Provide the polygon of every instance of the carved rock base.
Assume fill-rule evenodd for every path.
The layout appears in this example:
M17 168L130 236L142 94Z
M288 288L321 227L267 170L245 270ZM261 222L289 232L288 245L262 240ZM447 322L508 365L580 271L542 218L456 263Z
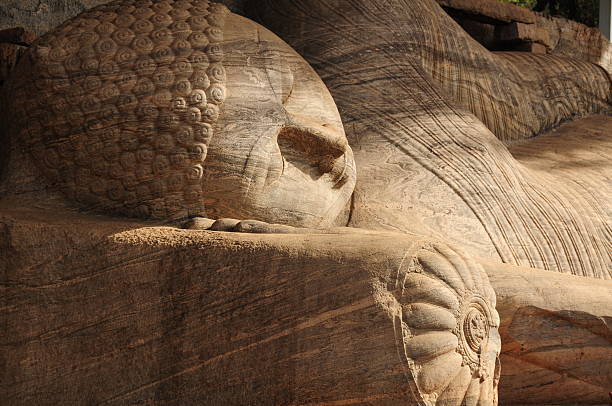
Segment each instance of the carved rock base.
M612 387L612 281L606 280L596 281L588 278L559 274L547 271L491 263L483 265L497 294L497 306L501 319L502 352L501 356L502 374L500 381L500 405L607 405L610 400L609 392Z
M287 405L342 404L403 405L496 404L499 347L498 322L493 292L481 267L459 251L440 243L409 236L358 231L334 234L252 234L188 230L67 213L55 214L33 210L16 210L0 208L0 271L4 309L1 314L0 357L7 362L0 397L5 405L105 404L110 405Z

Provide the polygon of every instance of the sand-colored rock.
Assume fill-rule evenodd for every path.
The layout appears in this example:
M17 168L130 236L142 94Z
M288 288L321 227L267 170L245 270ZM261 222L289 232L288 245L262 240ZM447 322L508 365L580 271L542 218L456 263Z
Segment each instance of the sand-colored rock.
M45 37L31 50L6 94L18 100L8 108L9 138L16 145L4 189L13 191L37 189L25 181L30 157L46 175L43 188L63 192L70 202L91 210L165 219L195 216L248 218L306 226L332 224L344 208L354 179L352 158L331 98L308 66L270 34L268 42L275 49L253 51L267 56L255 60L239 50L243 39L256 43L262 29L232 14L225 40L207 34L206 41L217 41L228 55L242 55L236 61L215 61L206 73L180 54L191 50L167 47L157 35L147 34L139 38L153 47L128 48L113 30L126 31L125 41L137 41L133 30L110 24L107 31L92 16L121 13L134 20L133 10L111 5L90 12ZM376 85L389 88L381 94L368 94L370 83L358 82L348 92L339 71L362 75L357 58L350 58L322 67L318 52L333 60L333 37L319 40L301 50L318 66L341 106L351 141L359 149L358 164L364 169L363 185L357 188L350 217L352 226L389 228L448 238L482 257L497 258L507 262L589 276L609 277L610 258L605 256L606 197L596 199L597 204L574 208L571 203L583 191L571 182L543 182L540 176L519 166L501 142L463 109L469 109L506 143L527 138L577 116L609 110L610 81L596 65L568 61L560 57L488 53L461 31L434 1L428 1L382 16L399 31L386 30L394 39L374 35L377 25L358 25L381 43L364 55L363 64L383 64L399 71ZM259 117L267 107L255 101L265 93L281 96L274 108L279 114L264 125ZM244 68L246 61L260 60L258 83L271 79L267 90L247 86L253 71ZM312 19L311 35L323 35L334 20ZM418 113L406 118L395 116L406 108L446 117L432 122ZM440 30L420 29L419 18L430 13ZM100 65L107 42L114 60L88 71L84 62ZM176 27L189 18L184 12L172 26L176 36L195 39ZM200 109L191 105L201 89L208 102ZM288 30L301 25L283 23L284 36L300 49ZM280 74L268 75L275 67L275 52L282 52ZM364 41L346 42L344 53L365 46ZM362 19L360 5L341 9ZM167 73L160 51L170 51ZM156 65L149 70L136 64L149 59ZM207 24L222 24L226 17L220 14ZM309 35L300 28L295 34L296 42ZM271 141L252 147L260 134ZM392 22L404 18L416 22L410 26ZM426 184L429 190L426 194L410 193ZM381 52L386 40L398 45ZM265 17L273 23L275 5ZM213 46L200 51L210 59ZM292 100L282 100L285 91L291 91ZM63 42L77 38L66 51ZM41 105L29 102L35 93ZM23 145L31 157L20 156ZM440 44L434 53L428 42ZM118 88L114 82L119 78L126 79ZM427 41L412 42L416 34ZM252 105L263 111L251 115ZM217 79L211 69L223 72ZM456 49L472 50L457 55ZM179 71L183 61L187 71Z
M459 322L426 303L444 304L445 290L463 278L486 278L474 261L440 243L409 235L340 228L298 235L193 231L107 218L27 209L14 210L6 200L1 207L1 265L5 299L11 303L2 320L7 327L4 344L7 383L2 394L8 405L106 402L112 404L147 402L170 404L307 404L314 402L369 402L374 405L416 404L409 388L418 381L419 392L448 378L448 360L439 368L434 358L434 381L410 375L413 357L398 355L399 335L407 338L406 352L414 355L439 341L428 328L450 328ZM478 260L496 290L502 343L500 393L502 405L537 404L604 404L610 382L610 334L611 282L584 278ZM462 392L460 374L438 393ZM450 259L457 271L467 264L458 280L443 263ZM410 337L416 332L429 340L411 347ZM450 404L427 396L431 404ZM408 378L401 368L407 359ZM397 317L405 323L398 333ZM494 404L491 396L482 404Z
M566 121L591 113L609 111L611 94L609 76L598 66L549 55L543 56L524 53L489 53L461 30L434 0L378 6L376 2L355 1L348 3L305 0L297 2L268 0L254 8L255 15L299 51L315 68L329 88L340 110L359 171L350 225L365 228L381 228L440 236L463 246L474 255L493 258L508 263L606 279L611 278L612 260L609 254L609 188L597 191L599 198L577 206L575 197L584 194L582 186L540 174L525 167L511 155L507 145L537 135ZM606 163L599 169L609 174L609 148L600 148ZM603 131L610 126L610 121L602 121Z
M495 51L522 51L538 53L548 53L592 63L601 66L610 74L612 70L612 43L597 29L565 18L545 16L541 13L533 12L525 8L506 3L502 4L499 0L438 0L438 4L475 39L488 49ZM545 45L545 49L540 45Z
M0 395L11 404L410 404L497 404L499 330L504 344L501 371L503 404L602 404L610 383L610 281L609 226L610 116L610 96L609 74L596 65L551 55L488 52L461 30L433 0L414 2L271 0L246 4L248 9L307 57L331 89L356 156L356 166L331 94L306 62L270 31L205 0L132 0L97 7L51 31L32 47L4 89L10 155L0 181L0 264L5 331L0 349L8 367ZM513 35L528 41L541 34L539 27L518 20ZM480 262L500 294L501 325L495 310L495 295ZM140 222L94 215L90 212L140 217ZM338 223L387 232L330 227ZM357 165L360 179L350 202Z
M545 28L548 32L554 44L551 53L557 55L590 62L598 65L602 67L607 71L609 75L612 75L612 43L596 28L586 26L577 22L557 17L547 18L539 16L536 22L538 26Z
M555 56L523 53L489 53L460 30L434 2L425 1L384 7L370 1L344 3L315 1L266 1L267 8L256 15L310 61L328 86L340 110L359 171L350 226L439 235L461 245L474 254L509 263L596 278L611 279L610 234L610 131L612 120L608 115L590 117L560 126L558 131L545 136L546 130L583 115L586 100L596 93L602 98L602 113L609 112L610 82L607 74L598 66ZM518 405L537 399L534 404L574 404L579 396L584 403L601 402L610 383L607 370L595 356L602 337L593 337L593 352L586 343L582 348L590 352L578 369L576 359L589 329L571 326L563 331L573 333L573 342L551 332L556 314L533 327L533 335L523 343L540 359L547 357L539 345L556 345L560 348L554 359L535 366L526 362L530 355L507 356L509 367L507 376L502 363L502 383L507 377L503 402ZM528 322L531 316L519 313L515 319L515 329ZM540 123L532 127L534 138L518 136L534 121ZM575 295L567 295L567 309L576 308ZM612 306L606 302L601 314L612 315ZM562 372L575 368L570 379L561 379ZM566 316L580 325L580 313ZM525 294L525 302L537 308L536 301ZM531 384L543 386L538 394ZM523 297L519 287L512 293ZM509 352L515 339L509 339Z
M609 394L612 382L612 281L601 281L569 275L554 274L548 271L517 267L481 261L496 292L498 309L501 320L500 332L503 344L501 359L503 375L500 381L500 405L551 404L604 405L610 400Z
M498 21L510 23L511 22L517 22L530 24L535 23L536 19L535 14L524 8L513 4L489 0L437 0L440 5L449 8L479 17L483 19L492 19Z
M3 304L0 355L5 363L0 394L4 405L110 404L217 405L301 405L312 404L431 405L470 403L488 405L495 404L499 365L496 360L500 345L494 295L482 267L461 252L442 243L418 237L352 230L325 234L250 234L187 230L99 217L10 208L4 203L0 212L0 259Z
M4 94L10 102L5 109L8 139L13 143L13 162L4 189L13 192L22 188L29 161L35 164L50 189L63 192L69 202L84 209L143 218L182 218L193 216L253 218L306 226L324 226L332 223L348 202L355 180L354 164L336 107L322 82L302 58L270 32L252 22L228 12L224 6L201 1L181 3L161 2L145 7L117 1L91 9L41 38L24 56Z
M114 3L92 9L39 39L24 57L4 91L5 99L15 98L5 110L6 137L12 144L2 186L6 285L25 287L25 292L7 292L34 321L25 323L19 312L6 316L10 387L3 395L13 404L172 402L179 404L275 404L362 399L383 404L466 402L496 403L499 342L494 294L481 268L465 254L443 243L412 236L362 237L363 232L334 234L265 223L260 220L310 227L328 227L340 215L354 187L355 168L335 104L316 74L294 51L268 31L207 1ZM10 214L15 201L31 207L70 208L169 221L193 216L230 217L211 222L195 218L187 226L212 230L205 233L146 227L140 232L123 223L108 236L105 224L75 216L49 216L35 212ZM290 244L278 251L266 251L266 236L250 237L256 246L236 240L217 241L221 251L213 249L216 231L282 232L274 240ZM136 288L124 266L149 255L158 256L142 243L171 254L163 262L144 262L153 279ZM198 289L190 284L197 267L189 260L182 277L183 254L208 268L215 263L238 278L234 281L214 270ZM320 288L339 281L341 271L325 257L342 264L354 286L332 294L333 307L324 302ZM285 257L303 283L297 283L269 263L273 257ZM60 301L32 296L31 286L76 289L57 293ZM231 290L238 283L256 295L241 294L247 318L239 317ZM76 348L66 337L66 319L70 333L92 329L92 338ZM32 329L54 340L43 331L61 331L59 341L27 344ZM345 245L363 253L367 272L360 278ZM100 319L89 328L90 318L103 314L118 322L99 332ZM140 304L154 313L148 318L134 308L136 297L149 298ZM302 345L299 338L311 323L321 327ZM27 255L29 245L54 240L49 247ZM140 335L123 332L124 322L144 329ZM129 317L93 310L128 308ZM181 301L181 312L153 305ZM325 280L303 275L308 266L323 274ZM46 278L41 265L61 262ZM275 330L249 340L257 328ZM218 311L234 314L231 318L214 320ZM303 286L310 278L312 293L306 295ZM336 313L349 324L327 319ZM218 300L229 300L228 305L208 312L219 305ZM29 367L30 355L42 361ZM176 291L175 284L185 284L187 291ZM90 277L81 273L91 267L96 269ZM76 251L73 265L64 261ZM388 329L375 323L387 318ZM320 250L305 244L309 237ZM69 229L66 240L56 234ZM368 365L355 371L349 364ZM294 297L296 306L292 312L289 297ZM275 308L271 315L257 309ZM236 324L250 326L244 333ZM245 275L229 270L237 266ZM252 252L263 260L259 266ZM66 375L49 374L61 369Z
M548 31L534 24L527 24L515 22L504 26L497 30L496 33L500 41L519 41L540 43L548 48L552 48L553 44Z

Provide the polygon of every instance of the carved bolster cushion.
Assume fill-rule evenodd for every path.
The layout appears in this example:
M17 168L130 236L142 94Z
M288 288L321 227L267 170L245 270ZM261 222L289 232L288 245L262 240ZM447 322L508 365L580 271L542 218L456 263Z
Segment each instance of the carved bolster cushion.
M105 404L226 405L279 405L345 402L378 405L406 405L495 404L499 371L497 358L500 348L495 296L482 267L460 251L438 242L408 236L378 233L299 235L266 235L192 231L158 227L138 228L138 224L76 216L53 217L5 211L0 220L0 240L13 255L0 257L0 267L6 271L1 282L10 305L1 315L3 330L0 347L6 373L0 396L9 405Z

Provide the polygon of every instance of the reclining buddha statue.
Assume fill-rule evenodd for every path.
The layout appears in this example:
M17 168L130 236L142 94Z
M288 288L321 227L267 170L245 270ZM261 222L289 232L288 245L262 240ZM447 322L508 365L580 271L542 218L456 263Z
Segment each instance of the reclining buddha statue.
M14 404L319 404L426 405L497 404L500 347L507 337L513 351L518 310L543 323L532 334L546 333L550 314L562 309L570 333L590 331L599 339L600 325L575 314L610 314L610 264L605 169L582 180L578 153L575 168L548 168L516 160L508 150L526 141L557 149L557 137L528 139L575 116L609 112L609 77L597 66L558 58L488 53L466 36L434 2L280 0L248 3L246 11L278 34L207 0L118 0L91 9L55 28L32 45L3 89L5 153L0 182L1 243L12 256L1 263L12 305L6 313L9 383L2 396ZM575 368L573 340L551 342L570 349L554 358L559 366L575 369L570 387L599 402L609 379L604 369ZM545 363L534 369L513 365L512 370L546 377L552 367ZM554 403L559 381L543 394L541 404ZM590 304L577 300L584 288L593 291ZM510 390L526 394L509 374ZM499 325L494 288L502 298ZM191 230L174 228L189 218ZM604 286L577 276L599 278ZM609 126L609 119L597 115L602 126ZM299 51L314 69L283 40ZM549 286L563 293L560 300Z
M442 238L464 247L472 255L505 263L594 278L568 281L551 273L543 275L550 287L585 283L592 287L605 285L608 298L612 296L609 281L612 277L610 172L612 132L610 68L561 57L520 52L489 52L462 30L434 0L406 1L372 1L268 0L247 2L247 14L265 24L302 54L322 77L337 103L355 158L359 176L353 198L348 226L410 232ZM609 319L612 307L608 299L591 323L601 327L575 332L587 324L580 313L570 314L594 292L591 288L562 293L561 315L553 316L526 296L535 283L504 285L495 269L492 276L502 318L502 358L501 399L510 404L606 404L612 380ZM526 312L506 312L517 301L532 308ZM511 330L510 315L514 326L539 324L531 332ZM574 119L554 132L543 133Z
M394 1L382 3L367 1L273 1L253 2L254 13L311 62L330 89L339 108L360 171L351 226L414 231L414 219L420 219L422 234L441 234L464 245L472 254L521 265L604 279L612 278L612 260L610 254L609 196L605 187L609 169L605 155L598 157L599 171L582 172L589 151L564 149L565 137L551 137L547 141L532 137L558 126L561 122L591 114L610 114L610 74L597 65L558 57L521 52L491 53L471 38L432 0L414 2ZM533 142L535 149L557 150L565 162L564 168L557 168L553 157L540 153L549 166L515 158L510 151ZM587 136L583 141L602 143L600 155L611 138ZM609 135L610 118L601 118L602 128Z

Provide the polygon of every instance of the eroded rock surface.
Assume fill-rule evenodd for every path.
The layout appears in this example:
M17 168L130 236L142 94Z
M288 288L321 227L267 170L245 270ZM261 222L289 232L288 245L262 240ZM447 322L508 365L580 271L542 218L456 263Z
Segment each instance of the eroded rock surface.
M536 22L536 15L527 9L513 4L503 2L488 0L438 0L438 3L442 6L456 10L459 10L465 13L485 19L499 21L509 23L517 22L521 23L532 24Z
M6 405L106 404L225 405L264 405L330 403L366 403L371 405L496 404L499 367L499 319L495 310L495 296L482 267L462 251L422 237L352 230L328 234L252 234L189 230L90 216L3 207L0 216L0 247L5 255L0 256L3 296L9 306L0 317L4 330L0 338L0 354L6 363L0 395Z
M204 1L158 2L143 1L115 2L91 9L41 38L25 55L5 91L7 137L13 145L12 162L4 188L9 193L23 191L24 198L41 183L52 192L62 192L71 203L88 210L146 218L168 219L195 216L251 218L307 226L324 226L333 223L347 203L355 181L354 162L333 100L316 74L293 50L263 27L227 11L224 5ZM31 186L23 186L30 161L45 177Z
M529 268L519 268L493 263L484 263L484 267L497 294L497 306L501 319L500 332L503 344L501 357L502 375L500 382L500 404L516 405L531 404L545 405L552 404L585 405L606 404L609 399L609 390L612 383L612 281L597 281L587 278L557 274Z
M67 20L92 7L108 3L108 0L4 0L0 5L0 28L10 28L18 26L24 27L40 35L44 34L61 24ZM241 12L243 0L222 0L217 3L222 3L226 5L234 12Z
M612 73L612 46L607 38L596 28L586 26L577 22L558 17L548 17L515 5L494 0L437 0L444 10L448 13L475 39L489 50L500 51L525 51L543 54L547 53L597 64L605 69L608 73Z
M254 2L260 18L308 57L326 81L338 103L362 175L348 207L355 180L355 166L334 101L315 73L292 49L267 30L205 0L116 1L88 11L45 35L27 54L4 96L18 96L7 112L11 156L0 186L0 271L8 310L1 316L8 333L2 337L9 381L1 396L12 404L102 403L225 404L497 404L500 333L502 341L502 401L508 404L602 403L609 385L609 282L501 265L501 261L609 280L609 116L610 102L610 78L599 66L551 55L487 52L451 21L435 2L297 1ZM497 263L482 261L500 295L501 322L497 317L495 295L481 265L455 244ZM73 213L77 209L145 218L141 223ZM399 233L330 227L339 222L365 228L393 230ZM535 35L516 24L516 34ZM563 123L556 133L542 134Z
M308 59L329 87L339 107L359 171L350 224L354 226L437 235L461 244L473 254L503 262L602 279L611 278L610 233L610 174L610 81L607 73L599 66L551 55L536 55L529 53L490 53L467 35L432 1L384 3L360 1L340 2L270 0L257 16ZM554 337L554 314L534 324L533 336L521 338L531 353L505 357L509 366L507 376L502 363L502 381L507 377L503 402L520 405L537 398L536 404L571 404L580 396L565 397L571 390L563 386L570 382L575 394L584 394L585 402L600 401L608 394L602 389L610 383L607 371L595 357L596 349L581 363L576 360L582 340L591 335L584 327L571 327L573 339L557 338L555 360L546 361L546 351L539 347L538 331ZM566 295L567 305L554 311L569 311L571 323L580 317L571 311L579 301L575 295ZM551 310L525 294L525 307ZM519 313L510 312L506 322L531 319L515 309ZM608 301L602 307L603 314L611 315L612 307ZM558 378L575 366L571 379ZM598 112L605 114L574 121L581 116ZM599 108L591 105L593 94L599 101ZM524 294L518 289L512 293L520 300ZM546 132L564 122L555 133ZM593 337L592 343L602 343L602 338ZM530 355L540 362L530 363Z
M575 196L584 194L582 186L554 178L544 178L520 164L509 151L507 145L533 137L566 121L597 112L607 114L610 109L610 81L606 72L596 65L553 56L524 53L491 53L474 41L433 1L379 5L375 2L358 1L342 2L268 0L253 7L254 13L309 60L328 86L341 112L349 140L354 148L359 175L350 225L365 228L373 227L438 235L465 246L474 255L500 259L504 262L606 279L611 277L612 259L609 253L609 188L596 191L599 197L577 205ZM608 147L597 149L608 163ZM609 117L601 123L604 133L610 124ZM600 171L609 173L609 164L604 164ZM606 137L602 141L606 146L610 139Z

